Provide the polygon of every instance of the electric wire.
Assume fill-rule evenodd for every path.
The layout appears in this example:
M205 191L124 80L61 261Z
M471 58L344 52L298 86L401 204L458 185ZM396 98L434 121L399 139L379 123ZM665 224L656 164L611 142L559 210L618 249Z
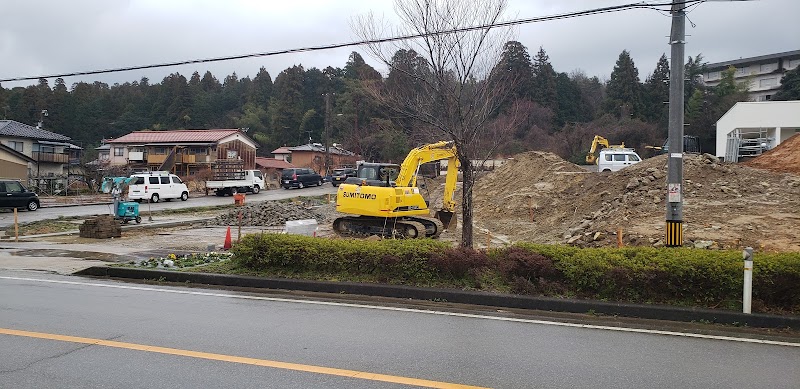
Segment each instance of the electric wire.
M481 25L458 28L442 31L428 32L374 39L288 49L228 56L178 61L155 64L130 66L97 70L81 71L34 76L13 77L0 79L0 82L28 81L42 79L70 77L111 73L169 67L193 64L218 62L251 58L264 57L286 54L308 52L383 43L422 38L432 36L466 32L495 28L508 27L525 24L567 19L571 18L625 11L635 9L652 9L660 11L657 7L671 6L675 4L684 6L682 10L707 0L687 0L682 2L660 2L654 3L642 2L625 4L559 14L520 19Z

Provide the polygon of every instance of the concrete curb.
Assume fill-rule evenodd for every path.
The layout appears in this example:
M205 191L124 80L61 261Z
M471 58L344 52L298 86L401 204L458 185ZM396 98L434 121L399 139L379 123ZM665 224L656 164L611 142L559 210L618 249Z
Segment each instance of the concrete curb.
M768 328L800 328L800 316L785 316L765 314L745 314L731 311L652 305L620 303L590 300L576 300L503 294L484 292L363 283L314 281L290 279L277 279L247 276L240 276L117 267L91 267L76 273L75 275L134 279L155 279L173 282L188 282L196 284L273 289L329 293L342 293L380 297L403 298L421 300L442 300L447 302L499 307L577 313L595 312L599 314L684 322L700 321L723 324Z
M121 228L124 230L131 229L140 229L157 228L172 227L203 222L214 219L212 218L197 218L195 219L173 221L151 222L144 224L121 224ZM71 230L69 231L64 231L52 233L20 236L19 239L24 239L71 235L78 235L80 230ZM14 239L14 236L3 236L2 240Z

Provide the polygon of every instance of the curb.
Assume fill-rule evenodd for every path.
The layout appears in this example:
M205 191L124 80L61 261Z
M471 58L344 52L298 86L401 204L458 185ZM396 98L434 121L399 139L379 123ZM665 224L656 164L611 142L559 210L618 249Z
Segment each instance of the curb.
M621 303L592 300L576 300L445 289L362 283L299 280L293 279L278 279L248 276L237 276L203 273L182 272L116 267L91 267L73 274L84 276L90 276L146 280L158 279L170 282L189 282L195 284L287 290L341 294L341 293L379 297L402 298L420 300L443 300L447 302L499 307L575 313L586 313L591 311L599 314L661 320L690 322L695 321L706 321L712 323L767 328L789 328L800 329L800 316L784 316L768 314L745 314L731 311L667 306Z
M155 222L144 224L122 224L121 226L122 230L133 229L141 229L156 228L171 227L183 225L188 225L214 219L212 218L198 218L196 219L192 219L176 221L171 221ZM52 233L31 235L20 236L19 239L25 239L56 236L75 235L79 234L79 230L71 230L69 231L65 231ZM13 239L13 236L3 236L0 240L4 240Z

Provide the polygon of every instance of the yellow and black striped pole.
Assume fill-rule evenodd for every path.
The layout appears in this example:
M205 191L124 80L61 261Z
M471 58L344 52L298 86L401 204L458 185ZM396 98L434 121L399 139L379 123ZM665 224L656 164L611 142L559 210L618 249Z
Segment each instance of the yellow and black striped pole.
M668 247L679 247L683 245L683 230L682 221L666 221L666 240L665 245Z

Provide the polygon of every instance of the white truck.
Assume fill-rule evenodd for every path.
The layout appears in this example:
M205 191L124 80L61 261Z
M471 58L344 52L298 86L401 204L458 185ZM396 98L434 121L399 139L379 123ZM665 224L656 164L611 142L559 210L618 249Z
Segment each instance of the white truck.
M263 176L260 170L244 170L232 175L228 175L226 179L217 179L206 182L206 189L214 189L216 196L232 195L238 193L252 192L254 194L259 193L265 186Z

